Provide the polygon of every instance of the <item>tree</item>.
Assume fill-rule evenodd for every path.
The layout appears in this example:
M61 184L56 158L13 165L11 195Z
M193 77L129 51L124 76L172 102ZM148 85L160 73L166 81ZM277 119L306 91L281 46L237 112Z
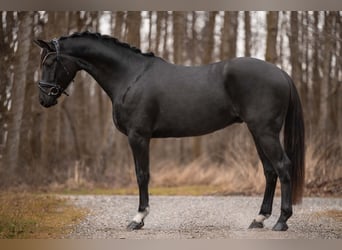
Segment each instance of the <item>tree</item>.
M172 16L173 18L173 51L174 63L179 64L181 64L184 60L183 56L183 52L185 44L184 42L185 40L185 12L175 11Z
M159 49L162 39L162 24L166 22L165 18L167 15L168 14L164 11L157 11L156 24L156 31L155 46L153 50L154 53L159 54ZM166 30L163 31L166 32Z
M289 39L290 53L291 71L291 75L295 83L299 86L299 90L301 89L302 79L302 74L301 59L300 55L299 38L298 11L291 11L290 18L290 30Z
M323 64L322 68L323 74L321 89L321 95L320 116L321 114L320 122L320 126L324 132L325 131L330 132L329 126L331 122L329 115L329 95L331 87L331 81L330 76L331 70L331 66L333 43L333 39L330 38L333 36L333 20L334 16L332 12L325 12L324 21L324 46L323 44L325 53L323 55Z
M6 145L6 133L8 126L8 111L7 106L8 108L9 99L7 95L7 91L10 87L11 78L12 70L10 66L13 64L13 40L14 38L12 30L14 29L15 23L14 16L14 12L6 12L0 11L1 16L5 15L5 21L2 17L0 20L0 56L2 59L2 63L0 63L0 72L2 72L0 75L0 160L3 156ZM1 166L0 169L1 172Z
M138 11L128 11L126 21L127 28L126 32L125 41L132 45L136 47L140 47L141 40L140 36L141 18L141 13Z
M9 176L13 178L20 166L19 157L20 136L24 107L27 72L27 67L29 64L29 54L31 46L32 36L33 12L19 12L18 15L19 28L18 35L18 48L14 59L15 71L11 94L11 102L12 102L9 119L8 134L8 138L5 159Z
M270 62L272 63L276 63L277 61L277 51L276 46L277 42L278 22L278 11L269 11L267 14L267 33L266 50L265 59Z
M112 32L114 37L119 38L117 39L122 39L123 35L122 37L123 31L122 33L123 28L125 13L122 11L117 11L116 13L115 11L115 16L114 21L115 19L115 24L114 24ZM112 15L114 15L113 13Z
M313 28L313 35L312 33L313 39L312 38L313 42L312 48L313 46L312 62L313 66L312 67L312 74L311 78L312 84L312 109L308 109L314 111L311 113L311 117L313 125L318 128L319 118L320 117L316 114L317 110L320 110L321 94L321 87L320 64L320 51L321 41L319 27L319 13L314 11L313 15L314 19Z
M245 33L245 55L246 57L250 57L251 55L251 47L252 43L251 36L251 26L250 13L249 11L245 11L244 14Z
M234 11L230 12L224 12L224 21L223 26L221 30L221 39L220 56L220 60L224 60L228 58L232 58L236 56L237 31L238 23L238 12Z

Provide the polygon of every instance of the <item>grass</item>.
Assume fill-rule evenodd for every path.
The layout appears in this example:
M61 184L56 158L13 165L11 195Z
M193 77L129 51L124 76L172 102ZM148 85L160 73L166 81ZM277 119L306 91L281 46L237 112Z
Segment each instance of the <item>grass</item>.
M70 205L66 200L53 195L32 194L26 193L15 193L10 192L6 193L0 193L0 239L39 239L56 238L71 231L72 227L85 215L85 211L81 210Z
M209 168L206 160L198 160L184 166L177 166L171 163L165 162L161 168L154 169L151 173L151 181L149 187L149 193L152 195L237 195L249 195L262 194L264 189L265 181L263 171L261 166L255 167L245 164L239 168L226 168L219 165L211 165ZM65 194L73 194L77 195L81 194L106 195L138 195L138 190L134 172L132 172L130 187L106 188L96 188L96 185L93 186L85 185L83 187L72 185L68 188L57 188L55 192Z
M342 210L332 209L334 210L327 210L318 212L314 215L319 216L321 216L319 217L323 216L331 218L339 222L342 222Z
M190 185L186 186L161 187L150 187L148 192L152 195L191 195L195 196L206 195L215 195L224 193L224 190L219 186ZM95 188L91 189L85 188L65 189L58 192L57 193L69 195L138 195L138 187L133 187L129 188Z

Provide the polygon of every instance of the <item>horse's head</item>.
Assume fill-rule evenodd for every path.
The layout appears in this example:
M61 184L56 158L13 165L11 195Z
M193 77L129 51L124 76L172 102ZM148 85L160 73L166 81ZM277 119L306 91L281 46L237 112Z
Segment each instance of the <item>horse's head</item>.
M50 42L46 42L41 40L36 40L34 41L39 47L43 49L41 56L41 68L42 70L41 79L38 83L39 90L39 100L41 105L45 107L50 107L57 104L57 99L63 94L67 94L65 91L68 86L71 82L75 76L78 69L78 67L76 63L71 56L61 53L60 49L60 45L58 40L55 39Z

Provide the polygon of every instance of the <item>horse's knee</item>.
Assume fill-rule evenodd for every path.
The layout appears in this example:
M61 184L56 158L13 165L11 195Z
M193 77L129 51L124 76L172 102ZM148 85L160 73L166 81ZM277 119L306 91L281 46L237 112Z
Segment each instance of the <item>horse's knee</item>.
M150 174L149 172L137 171L136 175L137 179L137 182L139 186L148 185L150 178Z
M291 164L290 160L286 157L284 157L283 160L279 161L276 165L275 167L280 181L283 184L289 184L291 180Z
M267 183L275 183L277 180L277 176L278 178L277 173L273 170L264 170L264 173L266 180Z

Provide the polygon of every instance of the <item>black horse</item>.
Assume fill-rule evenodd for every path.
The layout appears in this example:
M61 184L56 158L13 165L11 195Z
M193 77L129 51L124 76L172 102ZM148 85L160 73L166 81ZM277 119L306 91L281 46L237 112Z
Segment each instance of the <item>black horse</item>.
M259 214L251 224L250 228L263 228L263 221L270 216L278 176L281 184L281 215L272 230L281 231L287 230L287 220L292 214L292 203L300 202L303 194L304 170L304 129L302 109L299 97L293 82L286 72L267 62L251 58L237 58L204 66L188 67L171 64L150 53L143 53L138 49L111 37L95 33L83 32L46 42L41 40L34 41L43 49L41 58L42 76L38 84L40 90L39 97L41 105L48 107L57 104L57 100L68 86L79 70L85 70L96 80L111 99L113 106L113 119L116 127L127 136L134 158L136 175L139 188L139 205L138 212L127 229L140 229L144 224L144 218L149 214L149 204L148 185L150 176L149 169L149 143L151 138L198 136L212 132L237 122L245 122L254 139L258 153L263 165L266 182L264 197ZM284 150L281 145L279 137L284 122Z

